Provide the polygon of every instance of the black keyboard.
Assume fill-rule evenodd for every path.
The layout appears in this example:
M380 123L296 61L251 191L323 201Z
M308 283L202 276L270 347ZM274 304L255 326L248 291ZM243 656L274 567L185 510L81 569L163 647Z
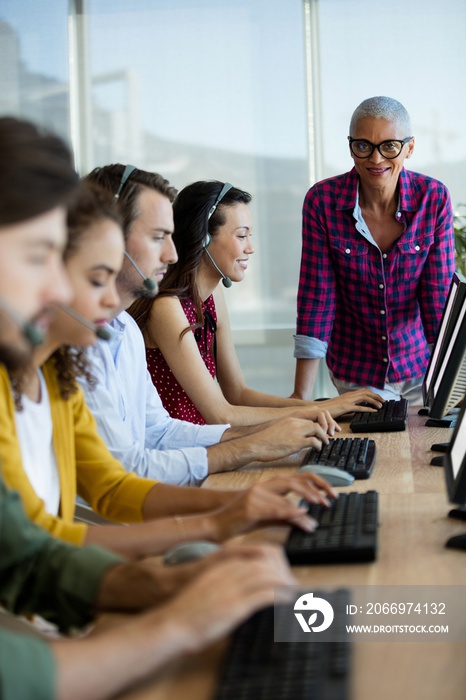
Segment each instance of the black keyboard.
M375 462L376 449L375 442L367 438L337 438L329 440L329 444L324 446L320 451L311 447L305 458L304 464L317 464L326 465L344 470L350 473L357 479L369 478Z
M221 674L215 700L312 700L348 700L349 691L351 643L345 641L325 642L318 640L302 641L302 631L296 621L296 635L301 641L274 642L274 625L280 624L281 611L289 629L294 619L292 607L284 605L273 607L261 610L240 626L233 634ZM345 619L344 607L350 599L347 591L343 589L323 594L335 610L335 622ZM337 614L338 606L343 610ZM288 631L286 637L291 638Z
M350 423L350 427L353 432L373 432L404 431L406 427L408 403L406 399L402 398L399 400L387 400L377 412L359 412L355 413Z
M377 550L378 504L378 494L375 490L364 493L348 492L340 493L337 499L332 500L329 508L318 504L309 504L304 500L302 504L307 505L309 514L319 522L319 526L314 532L308 533L294 526L285 545L285 551L291 564L304 565L323 563L336 563L372 561L376 558Z

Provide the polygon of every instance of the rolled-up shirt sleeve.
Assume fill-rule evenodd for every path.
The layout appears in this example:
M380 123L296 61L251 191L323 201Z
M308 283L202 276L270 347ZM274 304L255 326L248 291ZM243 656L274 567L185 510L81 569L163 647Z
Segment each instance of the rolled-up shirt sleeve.
M319 339L302 335L294 335L294 357L297 359L320 359L325 358L327 351L328 343Z

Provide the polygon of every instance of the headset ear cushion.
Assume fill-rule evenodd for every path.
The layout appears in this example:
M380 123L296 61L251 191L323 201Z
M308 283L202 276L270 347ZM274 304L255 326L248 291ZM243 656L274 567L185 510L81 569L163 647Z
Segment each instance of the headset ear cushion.
M204 248L207 248L210 244L212 239L210 233L207 233L204 240L203 245Z

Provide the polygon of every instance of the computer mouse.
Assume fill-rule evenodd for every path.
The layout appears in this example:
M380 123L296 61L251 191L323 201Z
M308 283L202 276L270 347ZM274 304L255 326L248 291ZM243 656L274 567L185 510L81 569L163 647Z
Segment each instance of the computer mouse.
M307 464L300 468L297 473L307 473L312 472L322 477L332 486L348 486L352 484L355 479L353 475L343 470L330 466L318 464Z
M214 553L219 550L220 545L209 541L194 541L192 542L184 543L176 546L167 551L164 556L164 563L167 565L176 565L190 562Z

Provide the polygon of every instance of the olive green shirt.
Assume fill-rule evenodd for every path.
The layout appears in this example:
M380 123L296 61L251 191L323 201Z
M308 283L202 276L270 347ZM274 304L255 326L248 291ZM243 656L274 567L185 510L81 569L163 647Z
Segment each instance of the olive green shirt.
M79 548L56 540L45 531L28 520L25 515L18 494L6 488L0 474L0 603L8 610L16 614L38 614L56 624L61 632L69 632L86 624L92 618L92 610L102 577L109 568L120 562L120 558L97 547ZM39 638L2 629L0 615L0 699L7 700L53 699L55 695L55 665L49 645Z

